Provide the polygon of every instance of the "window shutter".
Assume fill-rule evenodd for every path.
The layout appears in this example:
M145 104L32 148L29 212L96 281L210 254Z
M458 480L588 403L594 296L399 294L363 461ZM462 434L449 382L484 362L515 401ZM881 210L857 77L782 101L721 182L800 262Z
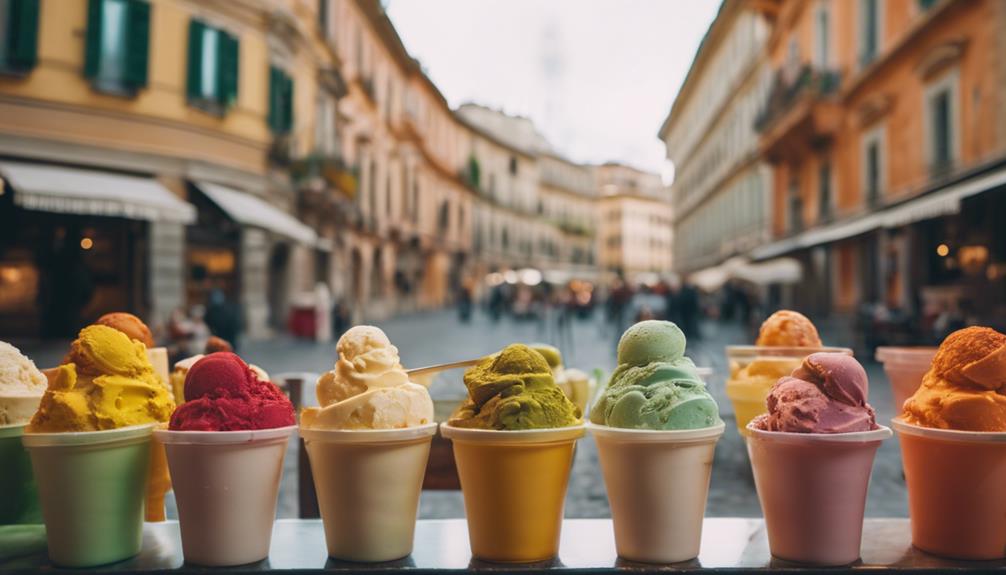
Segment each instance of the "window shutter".
M235 36L221 32L217 34L218 44L218 52L220 59L220 71L218 96L222 105L227 106L233 105L236 101L238 92L239 64L239 41Z
M284 82L283 117L283 133L291 133L293 126L293 109L294 87L292 78L284 74L283 78Z
M129 0L127 7L128 26L125 83L131 88L142 88L146 86L148 81L150 18L150 3L146 0Z
M97 77L99 64L101 53L101 27L103 7L103 0L89 0L88 5L88 15L85 46L85 53L84 76L92 79Z
M10 17L7 31L10 35L8 59L7 63L10 68L19 71L28 71L35 66L37 59L37 44L39 5L38 0L12 0L10 6Z
M187 95L190 100L196 100L200 98L201 94L200 84L201 74L202 50L203 29L204 25L199 21L194 19L190 20L189 29L188 64L187 73Z

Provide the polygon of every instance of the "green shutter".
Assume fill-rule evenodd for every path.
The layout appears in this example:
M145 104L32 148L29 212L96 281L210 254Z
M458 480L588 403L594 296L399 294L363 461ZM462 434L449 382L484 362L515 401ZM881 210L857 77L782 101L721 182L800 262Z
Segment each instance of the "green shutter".
M9 40L8 62L4 63L10 69L18 71L27 71L32 69L37 61L37 45L39 14L39 0L11 0L8 24Z
M201 88L200 84L201 74L202 50L203 29L204 25L199 20L191 19L189 26L188 64L187 73L187 95L190 100L195 100L201 97Z
M293 112L294 90L294 86L292 78L284 74L283 78L284 82L283 119L283 133L290 133L293 128Z
M129 0L127 7L128 28L127 32L125 84L129 87L136 89L145 87L148 82L149 42L150 28L150 5L147 0Z
M236 102L238 91L239 67L239 42L236 37L226 33L221 32L217 34L220 76L218 78L218 92L219 103L224 106L230 106Z
M97 77L101 52L101 29L103 5L103 0L89 0L88 5L88 16L86 33L84 75L92 79Z

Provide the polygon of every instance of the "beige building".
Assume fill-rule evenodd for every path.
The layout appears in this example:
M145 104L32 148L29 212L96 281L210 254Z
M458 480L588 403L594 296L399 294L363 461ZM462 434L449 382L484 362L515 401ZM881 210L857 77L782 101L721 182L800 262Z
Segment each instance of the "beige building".
M606 272L622 273L630 281L642 274L659 274L671 271L672 257L672 209L667 188L663 183L659 175L646 172L622 164L608 163L596 168L596 179L600 192L598 230L598 260L600 268Z
M738 0L726 0L705 38L659 135L666 145L667 157L675 165L675 177L671 190L675 211L674 269L686 274L717 265L734 256L745 255L769 237L770 216L771 170L761 159L755 121L771 86L771 73L763 50L769 30L763 18Z
M316 232L296 219L297 195L277 163L315 148L313 101L319 93L321 70L337 68L337 59L325 50L315 22L315 3L291 0L262 3L92 0L59 2L19 2L18 21L6 21L0 37L7 51L0 66L0 171L4 182L0 218L13 224L0 242L0 320L3 330L18 334L69 335L80 325L110 310L129 309L159 324L177 307L204 303L213 289L241 304L247 329L254 334L268 333L269 327L282 325L297 261L313 259L318 250Z

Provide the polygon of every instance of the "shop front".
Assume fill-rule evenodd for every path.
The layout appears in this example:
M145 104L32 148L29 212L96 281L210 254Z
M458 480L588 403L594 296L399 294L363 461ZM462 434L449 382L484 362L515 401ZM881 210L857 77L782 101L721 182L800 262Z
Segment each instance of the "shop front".
M195 210L152 178L103 171L3 160L0 170L0 337L72 337L80 327L110 311L130 311L158 325L184 296L180 279L184 224L194 221Z

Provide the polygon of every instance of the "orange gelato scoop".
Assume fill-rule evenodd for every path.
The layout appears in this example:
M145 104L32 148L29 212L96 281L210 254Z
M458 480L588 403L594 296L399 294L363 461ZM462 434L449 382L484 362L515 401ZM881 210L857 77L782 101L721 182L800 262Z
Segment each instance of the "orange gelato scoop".
M907 423L928 427L972 431L1006 431L1006 335L986 327L969 327L953 333L943 341L920 387L905 403L903 418Z
M153 348L155 344L152 333L148 326L141 320L133 314L123 312L107 313L100 317L95 323L113 328L142 343L148 348Z
M807 317L797 312L789 310L779 310L766 319L761 326L756 344L760 346L783 347L822 347L822 342L815 326Z

